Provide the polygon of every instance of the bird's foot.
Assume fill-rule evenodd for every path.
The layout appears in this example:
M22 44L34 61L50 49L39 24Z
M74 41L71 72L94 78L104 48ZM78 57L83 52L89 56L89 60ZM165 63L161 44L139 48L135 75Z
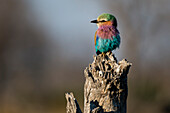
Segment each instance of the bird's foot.
M101 54L102 57L105 57L106 54L103 52Z
M109 55L113 54L112 53L112 51L109 51Z

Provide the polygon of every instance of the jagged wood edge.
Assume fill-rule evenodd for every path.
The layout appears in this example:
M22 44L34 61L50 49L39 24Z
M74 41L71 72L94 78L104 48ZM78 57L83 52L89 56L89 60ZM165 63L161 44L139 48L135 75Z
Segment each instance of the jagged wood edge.
M74 96L72 92L70 93L66 93L65 95L67 102L66 113L82 113L82 112L77 101L74 97Z
M82 113L81 109L80 108L76 99L74 98L73 93L66 93L67 105L66 110L67 108L67 113ZM123 66L120 68L124 70L121 70L126 73L121 73L127 77L128 72L130 67L131 67L132 64L130 63L125 59L124 59L121 61L117 63L117 60L114 56L113 54L114 60L115 60L117 64ZM93 110L92 108L90 111L90 113L104 113L104 112L101 106L96 106L95 102L93 105L95 106ZM90 77L87 77L88 74L86 73L88 72L87 69L86 67L85 71L86 69L85 73L86 71L85 75L86 79ZM121 103L120 107L122 107L126 106L126 103ZM117 111L119 112L124 113L126 113L126 107L125 110L121 111ZM127 79L126 77L126 81L121 81L124 82L126 85L127 83ZM124 96L126 95L127 97L127 93L128 93L126 89L125 93L126 92ZM92 77L93 75L89 78L91 78L90 82L92 80L93 82L92 78L94 77ZM86 111L85 109L88 109L86 108L85 107L84 105L84 109ZM126 97L120 97L123 98L128 98ZM116 113L117 113L117 112L113 112ZM109 55L108 53L107 55ZM96 60L95 58L94 60Z

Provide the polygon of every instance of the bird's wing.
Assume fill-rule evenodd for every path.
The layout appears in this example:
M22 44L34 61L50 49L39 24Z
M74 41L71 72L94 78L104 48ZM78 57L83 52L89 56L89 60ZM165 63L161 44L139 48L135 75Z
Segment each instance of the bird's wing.
M94 40L96 46L97 34L97 30L95 33Z

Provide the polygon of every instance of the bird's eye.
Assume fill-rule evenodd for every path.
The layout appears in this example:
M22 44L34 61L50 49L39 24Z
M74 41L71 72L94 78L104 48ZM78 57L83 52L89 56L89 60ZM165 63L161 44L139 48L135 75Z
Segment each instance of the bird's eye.
M100 22L107 22L105 20L101 20Z

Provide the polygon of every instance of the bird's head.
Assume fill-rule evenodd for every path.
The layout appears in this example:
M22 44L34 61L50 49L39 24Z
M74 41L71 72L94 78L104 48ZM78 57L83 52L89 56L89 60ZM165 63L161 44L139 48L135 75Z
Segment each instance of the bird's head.
M103 14L102 14L96 19L98 20L94 20L90 22L92 23L96 23L98 27L104 26L108 26L106 25L111 26L117 27L117 20L116 19L113 15L105 13Z

